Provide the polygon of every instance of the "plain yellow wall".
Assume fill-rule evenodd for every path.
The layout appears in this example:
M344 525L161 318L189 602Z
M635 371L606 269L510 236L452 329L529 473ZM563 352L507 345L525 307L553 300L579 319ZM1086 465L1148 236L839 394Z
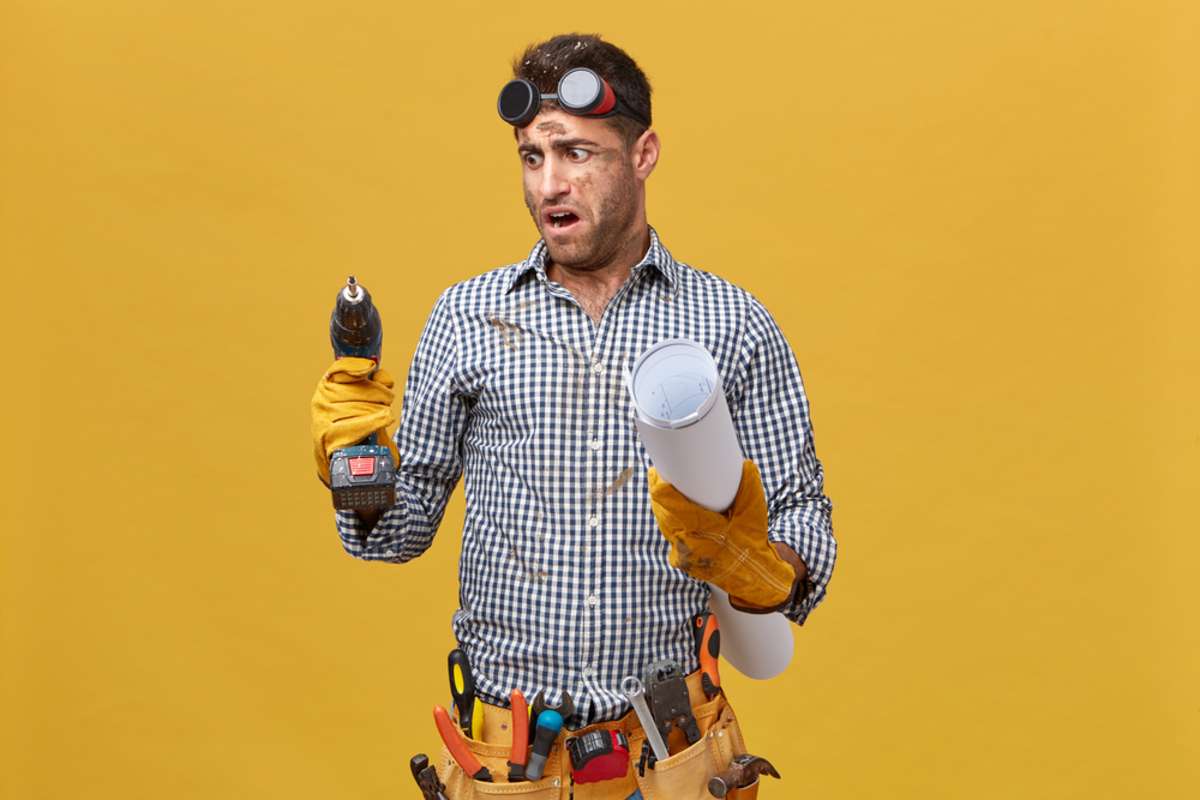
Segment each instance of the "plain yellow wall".
M651 77L664 153L648 192L651 218L676 256L742 284L764 299L789 336L807 380L842 553L827 601L796 636L796 662L781 679L758 685L724 672L752 744L784 773L771 798L1179 798L1200 788L1200 606L1195 479L1200 469L1198 281L1200 15L1194 2L908 2L679 4L589 3L44 2L9 0L0 9L0 256L8 293L3 427L8 439L0 580L0 796L7 798L414 797L407 757L438 746L428 709L443 698L463 501L457 493L431 552L404 567L358 563L342 554L309 454L307 399L329 356L326 321L339 283L352 271L373 291L386 317L385 363L402 377L431 302L446 284L522 257L536 236L520 200L518 158L493 105L510 60L526 42L563 30L599 31L631 52Z

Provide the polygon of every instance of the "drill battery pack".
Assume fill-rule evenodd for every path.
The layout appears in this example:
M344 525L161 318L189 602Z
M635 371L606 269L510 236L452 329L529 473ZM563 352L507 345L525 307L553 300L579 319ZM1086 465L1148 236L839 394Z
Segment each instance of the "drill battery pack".
M334 508L366 512L381 511L392 507L395 503L395 468L390 450L382 445L358 445L334 451L330 463L331 488Z

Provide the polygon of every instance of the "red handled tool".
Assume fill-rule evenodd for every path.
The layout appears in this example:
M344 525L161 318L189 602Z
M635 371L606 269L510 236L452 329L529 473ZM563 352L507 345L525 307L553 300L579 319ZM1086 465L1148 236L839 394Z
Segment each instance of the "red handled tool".
M529 737L529 710L527 702L522 692L518 689L514 689L511 694L512 734L512 747L508 763L509 769L509 782L526 781L525 768L528 759Z
M483 766L468 748L459 730L455 725L448 712L442 706L435 706L433 711L436 725L443 741L451 755L463 770L475 780L485 782L493 782L493 778L487 768Z
M692 628L700 668L702 689L706 697L711 700L721 692L718 664L720 645L720 633L716 616L710 611L706 611L692 617Z

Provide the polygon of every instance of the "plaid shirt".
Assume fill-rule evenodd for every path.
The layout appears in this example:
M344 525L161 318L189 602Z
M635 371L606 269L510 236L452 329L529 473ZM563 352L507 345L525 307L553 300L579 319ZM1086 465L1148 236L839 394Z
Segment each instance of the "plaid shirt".
M546 277L546 245L540 240L525 260L458 283L441 294L422 333L405 387L401 422L396 437L400 458L396 503L368 533L351 512L337 512L337 525L345 551L358 558L403 563L428 549L452 491L464 473L466 505L460 565L460 608L452 618L456 637L470 659L481 699L503 707L514 687L531 697L542 688L553 702L567 689L577 704L573 725L617 718L629 708L618 684L656 659L671 658L689 672L698 667L688 620L707 606L708 586L667 564L669 545L658 529L650 507L646 474L650 463L635 430L624 374L639 354L660 340L684 336L701 343L714 355L743 450L759 466L769 506L769 537L790 545L804 560L811 575L807 593L784 613L799 624L822 598L835 561L830 500L823 494L823 471L814 451L808 404L794 355L769 313L751 294L712 274L675 261L651 229L651 246L595 324L562 286Z

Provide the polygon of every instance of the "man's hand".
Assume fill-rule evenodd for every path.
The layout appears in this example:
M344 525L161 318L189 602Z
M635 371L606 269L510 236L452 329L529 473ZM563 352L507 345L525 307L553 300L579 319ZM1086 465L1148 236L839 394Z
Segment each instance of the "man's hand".
M392 411L394 383L390 375L369 358L344 357L336 360L319 381L313 396L311 406L314 453L320 479L328 487L330 483L329 466L330 457L335 450L356 445L373 433L380 432L383 443L391 450L394 464L399 468L399 460L393 437L397 421Z
M739 489L731 507L724 513L712 512L692 502L659 476L654 468L648 470L652 508L660 529L671 544L670 563L696 578L719 586L748 610L763 611L775 610L791 600L800 572L778 547L768 541L768 521L766 500L757 466L746 459ZM803 563L797 556L796 560L803 569Z

